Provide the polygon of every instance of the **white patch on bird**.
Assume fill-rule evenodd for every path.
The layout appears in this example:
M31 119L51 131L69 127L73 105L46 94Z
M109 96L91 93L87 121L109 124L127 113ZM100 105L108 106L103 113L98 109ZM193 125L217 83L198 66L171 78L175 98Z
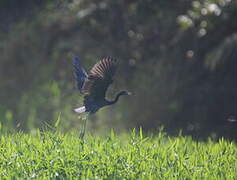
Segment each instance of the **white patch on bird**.
M73 110L77 113L82 113L86 111L86 109L84 105L83 107L80 107Z
M234 116L232 115L228 117L227 121L232 122L237 122L237 118Z

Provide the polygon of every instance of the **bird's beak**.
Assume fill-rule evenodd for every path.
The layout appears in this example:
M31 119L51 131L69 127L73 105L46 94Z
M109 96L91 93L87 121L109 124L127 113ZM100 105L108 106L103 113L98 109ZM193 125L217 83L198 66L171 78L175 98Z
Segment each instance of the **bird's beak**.
M126 93L129 95L132 95L132 93L130 92Z

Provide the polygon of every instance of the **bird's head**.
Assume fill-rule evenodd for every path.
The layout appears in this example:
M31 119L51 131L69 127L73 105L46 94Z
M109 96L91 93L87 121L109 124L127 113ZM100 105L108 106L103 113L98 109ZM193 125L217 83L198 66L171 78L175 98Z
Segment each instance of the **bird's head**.
M121 91L119 94L122 95L132 95L132 93L126 90Z

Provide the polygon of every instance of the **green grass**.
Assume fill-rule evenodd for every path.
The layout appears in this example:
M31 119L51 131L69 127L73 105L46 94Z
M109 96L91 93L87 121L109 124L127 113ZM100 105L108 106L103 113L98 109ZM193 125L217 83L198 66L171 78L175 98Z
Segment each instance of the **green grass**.
M1 179L136 179L170 179L205 179L209 180L224 179L237 179L237 144L222 139L217 142L210 141L206 142L198 142L194 141L189 137L184 137L170 138L162 133L156 136L150 137L143 137L142 132L136 134L133 132L130 134L117 136L112 132L106 137L102 137L87 135L84 141L81 141L76 134L65 134L49 132L41 133L39 132L34 135L28 135L20 133L16 134L1 135L0 140L0 175Z

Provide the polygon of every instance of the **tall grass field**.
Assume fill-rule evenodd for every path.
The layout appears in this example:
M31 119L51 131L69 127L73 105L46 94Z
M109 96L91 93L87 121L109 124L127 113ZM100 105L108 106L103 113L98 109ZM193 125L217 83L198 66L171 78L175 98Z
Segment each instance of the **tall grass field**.
M204 142L193 141L191 137L169 137L162 132L155 136L144 137L141 130L139 133L134 131L129 134L116 135L112 132L107 136L102 137L90 135L87 135L84 140L79 139L76 133L63 134L58 132L38 132L34 135L29 135L21 133L11 134L2 134L0 138L0 179L92 179L135 179L154 180L161 179L181 179L216 180L237 179L237 145L233 142L222 139L216 142L211 140Z

